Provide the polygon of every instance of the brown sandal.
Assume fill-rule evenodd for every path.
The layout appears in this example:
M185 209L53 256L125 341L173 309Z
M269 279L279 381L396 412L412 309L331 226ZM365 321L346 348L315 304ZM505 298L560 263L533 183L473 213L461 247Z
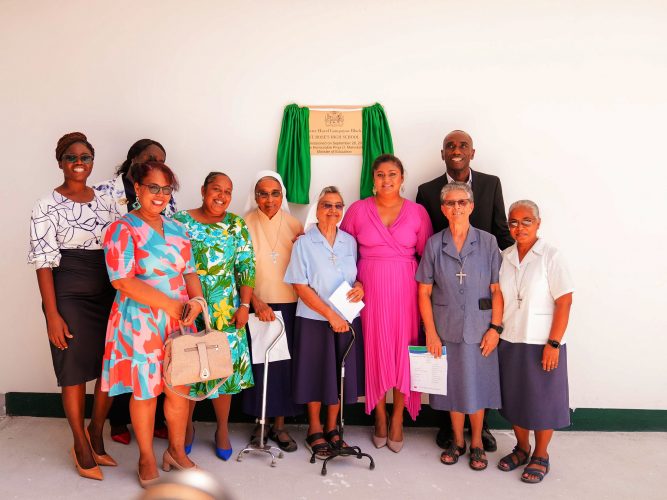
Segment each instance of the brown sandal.
M476 471L481 471L486 469L488 465L488 459L484 457L485 453L483 448L476 447L470 449L470 455L469 464L470 468ZM474 461L482 464L482 466L477 466L473 465Z

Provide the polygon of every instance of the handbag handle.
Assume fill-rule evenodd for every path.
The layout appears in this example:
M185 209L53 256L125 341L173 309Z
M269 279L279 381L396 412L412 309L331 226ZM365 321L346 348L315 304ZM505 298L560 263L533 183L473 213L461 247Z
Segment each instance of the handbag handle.
M212 331L208 309L208 305L205 299L200 296L189 299L189 301L193 301L199 303L202 309L202 314L204 318L205 328L205 332L208 333ZM183 328L183 324L179 319L179 327L182 335L187 335Z

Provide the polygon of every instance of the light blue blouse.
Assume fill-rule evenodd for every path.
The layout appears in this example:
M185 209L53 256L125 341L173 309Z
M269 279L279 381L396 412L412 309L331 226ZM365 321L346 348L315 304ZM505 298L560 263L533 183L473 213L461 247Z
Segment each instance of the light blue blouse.
M343 281L347 281L352 287L356 279L357 273L356 263L357 257L357 247L355 239L348 233L338 229L333 248L320 232L316 225L296 241L292 249L291 258L284 279L285 283L309 285L326 304L335 309L328 299ZM296 315L305 318L326 321L324 317L312 310L299 298L297 304Z

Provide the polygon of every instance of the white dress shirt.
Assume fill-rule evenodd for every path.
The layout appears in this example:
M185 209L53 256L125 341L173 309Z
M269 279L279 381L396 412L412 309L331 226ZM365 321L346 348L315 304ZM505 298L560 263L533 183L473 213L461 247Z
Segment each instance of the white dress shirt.
M505 329L499 338L512 343L546 344L550 333L555 305L555 300L563 295L574 291L573 282L561 254L553 247L539 238L520 263L516 243L502 252L503 259L499 276L499 281L504 301L503 325ZM566 343L563 337L561 344Z

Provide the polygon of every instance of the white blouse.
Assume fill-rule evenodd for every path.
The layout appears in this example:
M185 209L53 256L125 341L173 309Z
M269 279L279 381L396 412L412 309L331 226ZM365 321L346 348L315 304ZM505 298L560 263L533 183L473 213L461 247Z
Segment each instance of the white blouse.
M34 264L36 269L59 267L62 249L78 249L97 250L103 248L103 231L114 221L121 217L116 205L109 196L96 192L92 201L80 203L72 201L54 190L52 193L38 200L33 209L30 224L30 246L28 258L28 264Z
M574 284L561 254L553 247L539 238L520 263L519 263L517 244L513 245L502 252L503 260L500 270L499 281L504 301L503 325L505 329L499 338L512 343L545 344L549 337L555 306L555 300L564 295L574 291ZM566 343L564 337L561 343Z

